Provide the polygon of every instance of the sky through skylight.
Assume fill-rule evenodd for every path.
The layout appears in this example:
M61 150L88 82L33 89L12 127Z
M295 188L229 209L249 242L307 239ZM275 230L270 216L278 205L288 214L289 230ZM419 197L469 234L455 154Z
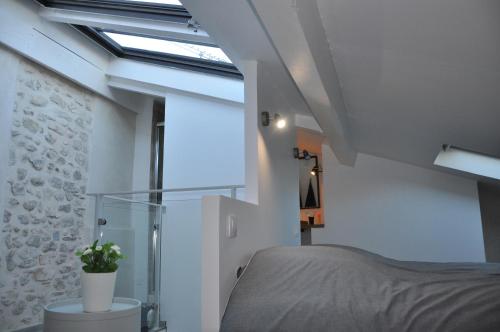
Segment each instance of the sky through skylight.
M105 34L121 46L126 48L130 48L183 56L194 58L227 63L232 63L231 61L221 49L217 47L206 46L181 42L171 41L152 38L142 37L110 32L105 32Z
M128 1L141 2L150 3L161 4L174 5L183 6L181 2L177 0L130 0Z

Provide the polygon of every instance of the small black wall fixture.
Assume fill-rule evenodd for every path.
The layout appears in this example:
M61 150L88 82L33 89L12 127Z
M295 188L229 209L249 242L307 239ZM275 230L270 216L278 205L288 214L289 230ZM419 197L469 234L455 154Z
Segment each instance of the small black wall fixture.
M296 148L293 148L293 152L295 160L296 159L303 159L307 160L311 159L311 154L306 150L304 150L301 152L298 147L294 147Z
M261 113L261 120L262 126L267 127L272 123L270 122L274 122L276 127L279 129L283 129L286 125L286 119L282 117L279 113L275 113L272 117L271 115L268 111L264 111L262 112Z
M261 121L263 126L266 127L270 125L270 116L269 112L265 111L264 111L262 112L261 113Z

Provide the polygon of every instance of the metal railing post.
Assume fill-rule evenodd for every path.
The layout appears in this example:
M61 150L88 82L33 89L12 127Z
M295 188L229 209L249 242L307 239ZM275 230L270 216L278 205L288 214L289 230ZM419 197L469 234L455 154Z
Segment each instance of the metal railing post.
M103 195L99 194L95 195L95 205L94 236L94 241L100 238L101 230L101 226L100 219L104 218L103 217L102 215L103 211Z

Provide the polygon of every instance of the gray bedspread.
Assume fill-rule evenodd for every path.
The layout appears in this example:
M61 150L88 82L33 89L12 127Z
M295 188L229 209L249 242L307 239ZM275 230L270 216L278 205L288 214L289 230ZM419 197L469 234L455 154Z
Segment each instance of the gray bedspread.
M312 246L308 247L276 247L257 252L233 291L221 325L221 331L233 332L246 331L417 331L427 332L438 331L500 331L500 264L446 263L426 263L397 261L354 248L339 246Z

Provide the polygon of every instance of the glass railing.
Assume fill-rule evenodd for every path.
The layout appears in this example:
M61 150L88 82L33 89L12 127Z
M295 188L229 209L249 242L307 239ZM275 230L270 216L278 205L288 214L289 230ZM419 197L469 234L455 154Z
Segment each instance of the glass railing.
M128 258L120 264L114 296L134 298L143 302L142 331L153 331L160 330L166 326L172 331L199 331L201 327L201 244L202 200L203 196L221 195L240 199L244 197L244 186L223 186L217 187L183 188L167 190L104 193L90 194L94 199L95 213L94 238L117 243Z

